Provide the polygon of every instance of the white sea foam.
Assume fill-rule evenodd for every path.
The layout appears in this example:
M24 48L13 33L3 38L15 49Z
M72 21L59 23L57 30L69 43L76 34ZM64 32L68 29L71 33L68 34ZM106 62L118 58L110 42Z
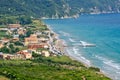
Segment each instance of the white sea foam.
M70 36L70 34L66 32L62 31L60 31L58 32L64 36Z
M120 74L120 72L115 72L119 74Z
M119 70L120 70L120 65L117 64L112 61L104 61L104 63L110 66Z
M120 72L120 70L114 69L116 68L110 67L108 64L107 66L103 66L103 67L105 71L104 72L102 71L104 73L107 75L109 76L107 77L110 77L114 80L119 80ZM114 74L111 74L112 73Z
M76 42L74 39L70 38L69 37L69 41L74 42Z
M75 54L78 54L78 50L80 49L74 47L73 50Z
M89 67L91 65L90 61L81 55L78 48L74 47L73 46L73 50L74 54L77 54L73 56L78 60L79 60L84 63L88 65Z
M101 71L110 77L114 80L120 80L119 78L120 74L120 67L119 63L115 63L115 61L109 59L99 56L94 56L98 59L101 60L104 64L103 68L101 68L105 71ZM111 74L112 73L114 74Z
M103 61L103 63L109 66L118 70L120 70L120 65L116 63L112 60L111 60L98 56L95 57L98 58L98 59Z
M52 30L54 29L50 26L52 25L47 25L47 27L51 30Z

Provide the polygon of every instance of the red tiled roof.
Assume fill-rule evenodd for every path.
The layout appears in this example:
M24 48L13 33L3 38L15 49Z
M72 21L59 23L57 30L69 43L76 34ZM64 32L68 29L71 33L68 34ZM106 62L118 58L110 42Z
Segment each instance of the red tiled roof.
M44 46L48 46L48 44L44 43L40 43L42 44L29 44L28 47L29 49L33 49L44 48Z
M37 42L38 40L37 36L33 34L29 37L27 38L25 38L25 42L35 42L33 41Z
M29 54L31 53L27 52L20 51L16 53L19 54L23 54L24 55Z

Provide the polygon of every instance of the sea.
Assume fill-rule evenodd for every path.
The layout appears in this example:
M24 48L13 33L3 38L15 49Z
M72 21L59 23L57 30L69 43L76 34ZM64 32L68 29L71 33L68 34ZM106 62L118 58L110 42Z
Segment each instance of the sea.
M92 66L100 68L103 73L114 80L120 80L120 14L82 14L84 15L79 15L81 16L77 18L65 19L51 19L43 20L45 24L49 25L49 26L55 33L59 34L59 38L64 40L65 45L67 45L66 49L69 55L86 64L89 66ZM81 41L87 43L96 45L91 47L81 46L82 45Z

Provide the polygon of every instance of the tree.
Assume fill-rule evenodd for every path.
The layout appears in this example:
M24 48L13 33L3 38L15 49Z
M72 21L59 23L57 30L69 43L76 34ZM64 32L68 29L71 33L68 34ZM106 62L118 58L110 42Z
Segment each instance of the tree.
M25 35L21 35L23 34L19 35L20 42L21 41L23 41L25 37Z
M16 47L15 48L13 44L10 44L9 46L10 50L9 48L9 53L11 53L12 54L17 52L21 50L20 49Z
M9 53L10 52L9 48L8 48L5 46L1 48L1 52L5 53Z
M15 48L15 52L17 52L21 50L19 48Z
M23 46L23 43L19 41L16 41L14 44L18 46Z
M9 47L10 49L14 49L14 45L12 44L10 44Z
M27 38L28 37L32 34L33 34L33 31L29 30L28 30L26 34Z
M18 18L20 22L21 25L29 24L32 23L32 19L29 17L23 16Z

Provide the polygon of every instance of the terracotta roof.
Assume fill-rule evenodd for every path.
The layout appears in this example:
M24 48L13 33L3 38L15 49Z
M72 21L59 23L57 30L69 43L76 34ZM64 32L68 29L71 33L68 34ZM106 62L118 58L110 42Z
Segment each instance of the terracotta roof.
M37 35L33 34L32 35L31 33L30 38L37 38Z
M36 38L25 38L25 41L31 41L38 40Z
M6 38L2 39L5 41L9 41L10 40Z
M29 49L33 49L44 48L45 46L49 46L47 45L49 44L43 43L39 44L29 44L28 47Z
M32 34L34 35L29 36L31 37L25 38L25 44L36 43L38 43L38 39L36 35Z
M21 54L26 55L31 53L27 52L20 51L18 52L17 53L17 54Z

